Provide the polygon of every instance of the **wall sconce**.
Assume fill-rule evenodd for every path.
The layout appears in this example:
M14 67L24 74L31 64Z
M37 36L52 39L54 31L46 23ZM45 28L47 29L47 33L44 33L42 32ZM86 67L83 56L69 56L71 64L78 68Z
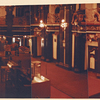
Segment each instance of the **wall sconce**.
M41 21L40 19L40 23L39 27L43 28L45 26L42 19Z
M7 66L10 68L12 68L13 64L9 61L8 60Z
M74 25L77 26L78 24L78 22L74 22Z
M26 34L24 37L26 38Z
M92 39L89 39L90 42L92 42Z
M43 38L40 40L44 41L44 38Z
M61 26L62 28L66 28L67 26L67 24L63 18L61 21Z
M3 39L6 40L6 38L7 37L3 36Z
M41 38L41 47L44 47L44 38Z
M61 22L61 27L64 28L64 40L62 41L64 49L64 65L65 63L65 43L66 31L66 27L68 26L64 19L62 19Z

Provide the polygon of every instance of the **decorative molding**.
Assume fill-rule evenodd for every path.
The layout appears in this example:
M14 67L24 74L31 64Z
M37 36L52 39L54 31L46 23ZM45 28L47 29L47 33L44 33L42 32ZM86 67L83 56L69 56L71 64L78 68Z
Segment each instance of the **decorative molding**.
M12 30L12 32L30 32L30 30Z
M46 26L60 26L60 24L46 24ZM39 24L32 24L29 26L39 26Z
M94 33L100 33L100 31L80 31L72 30L72 33L86 33L84 34L91 33L91 34Z
M30 25L12 25L12 27L30 27Z
M0 30L0 32L7 32L7 30Z
M59 32L59 30L46 30L46 32Z

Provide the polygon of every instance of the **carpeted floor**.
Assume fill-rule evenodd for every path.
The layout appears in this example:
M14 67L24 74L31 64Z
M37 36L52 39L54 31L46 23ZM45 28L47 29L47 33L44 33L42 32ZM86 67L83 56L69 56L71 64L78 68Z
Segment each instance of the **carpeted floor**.
M89 97L94 95L100 93L100 79L99 80L96 76L96 73L94 72L88 71L88 86L89 92L88 93ZM100 98L100 94L98 95Z
M88 86L87 77L87 73L82 73L80 74L72 72L74 71L69 71L64 69L57 66L53 63L49 63L42 61L41 62L41 74L43 74L43 75L51 80L51 85L58 89L59 90L63 92L71 97L80 98L84 98L88 97ZM32 58L32 61L39 60L39 59Z
M19 60L21 60L21 63L22 67L26 69L26 68L30 68L31 60L31 58L29 54L19 54L19 56L13 56L12 59L16 62ZM10 88L7 90L5 90L5 84L4 79L2 83L0 80L0 98L11 97L15 97L14 94L10 89ZM51 97L49 98L71 98L71 97L65 94L52 86L51 87ZM4 54L3 56L4 52L0 52L0 55L1 57L4 56ZM0 71L0 76L1 74L1 69ZM0 79L1 81L1 76Z
M55 65L55 63L51 62L53 63L49 63L42 61L41 62L41 74L50 79L51 83L51 98L71 98L69 97L74 98L87 98L89 95L89 97L93 95L98 94L99 96L100 90L100 79L97 79L96 77L96 73L90 72L88 72L88 76L86 72L82 73L75 73L72 71L66 70L62 68ZM22 60L21 65L22 63L22 66L26 69L28 67L30 67L31 60L33 61L40 60L39 58L35 58L31 57L30 59L30 55L26 54L26 55L21 54L18 56L12 58L17 61L20 60ZM0 81L0 97L5 97L5 85L4 81L2 84ZM0 53L0 56L4 55L2 54L4 53ZM1 80L1 76L0 78Z
M62 99L67 98L71 98L71 97L65 94L52 86L51 87L51 97L49 98L64 98Z

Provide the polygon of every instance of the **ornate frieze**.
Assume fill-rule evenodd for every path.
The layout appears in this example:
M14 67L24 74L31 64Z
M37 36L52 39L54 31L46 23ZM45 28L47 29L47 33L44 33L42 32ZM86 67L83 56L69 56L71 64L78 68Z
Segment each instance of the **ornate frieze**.
M88 4L90 5L86 4L86 6L84 10L78 10L73 14L72 19L72 23L71 21L72 26L72 30L85 31L100 31L100 15L99 10L98 12L96 7L97 6L95 6L91 4L92 5Z
M85 31L100 31L100 25L86 25L82 26L84 25L77 26L73 25L72 28L72 30Z

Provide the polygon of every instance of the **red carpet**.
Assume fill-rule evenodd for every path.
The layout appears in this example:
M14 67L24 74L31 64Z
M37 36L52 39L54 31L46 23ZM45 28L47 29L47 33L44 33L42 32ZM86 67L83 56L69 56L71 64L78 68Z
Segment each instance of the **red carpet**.
M57 89L52 86L51 87L51 97L49 98L71 98L71 97L63 93Z
M24 68L29 67L30 61L30 59L29 55L24 56L26 55L22 54L18 55L20 56L13 57L13 60L17 61L20 60L22 61L22 65ZM57 89L52 86L51 87L51 97L49 98L69 98L71 97L67 95ZM6 93L5 88L5 83L3 82L2 84L0 81L0 98L5 98L5 93ZM0 73L1 75L1 71L0 69ZM9 93L11 92L10 90ZM0 78L1 80L1 76ZM27 57L26 58L26 56L27 56ZM44 69L44 71L45 71L45 70ZM46 73L45 72L45 74L46 74ZM10 94L8 94L8 95L9 95ZM13 95L12 96L13 98ZM7 94L6 94L6 95L7 95Z
M69 98L73 97L76 98L82 98L89 97L96 94L99 95L100 93L100 79L97 79L96 77L96 73L90 72L89 70L88 75L85 73L80 73L80 74L72 72L74 71L69 71L64 69L57 66L53 63L49 63L42 61L41 68L41 74L50 79L51 83L51 98ZM1 86L0 93L0 97L5 97L5 87L4 83L0 83L0 88ZM27 64L27 59L24 58L26 57L21 57L20 55L20 59L23 59L22 64L22 65L26 67L28 66L29 68L29 65L30 61L29 63L30 60L28 55L28 62ZM33 62L34 60L38 60L40 59L36 59L32 58ZM18 59L17 57L13 59L17 60L15 59L19 60L19 58ZM25 59L25 63L24 61ZM88 79L87 77L88 76Z
M89 94L88 95L90 96L100 93L100 78L99 80L96 76L96 73L90 72L88 72L88 89L89 93L88 91Z
M79 73L74 73L73 71L69 71L59 67L54 64L56 63L49 63L42 61L41 62L41 74L48 78L49 80L50 78L51 84L52 86L66 94L70 96L70 97L79 98L84 98L88 97L88 84L87 77L87 73L83 73L77 74ZM32 61L39 60L39 59L32 58Z

